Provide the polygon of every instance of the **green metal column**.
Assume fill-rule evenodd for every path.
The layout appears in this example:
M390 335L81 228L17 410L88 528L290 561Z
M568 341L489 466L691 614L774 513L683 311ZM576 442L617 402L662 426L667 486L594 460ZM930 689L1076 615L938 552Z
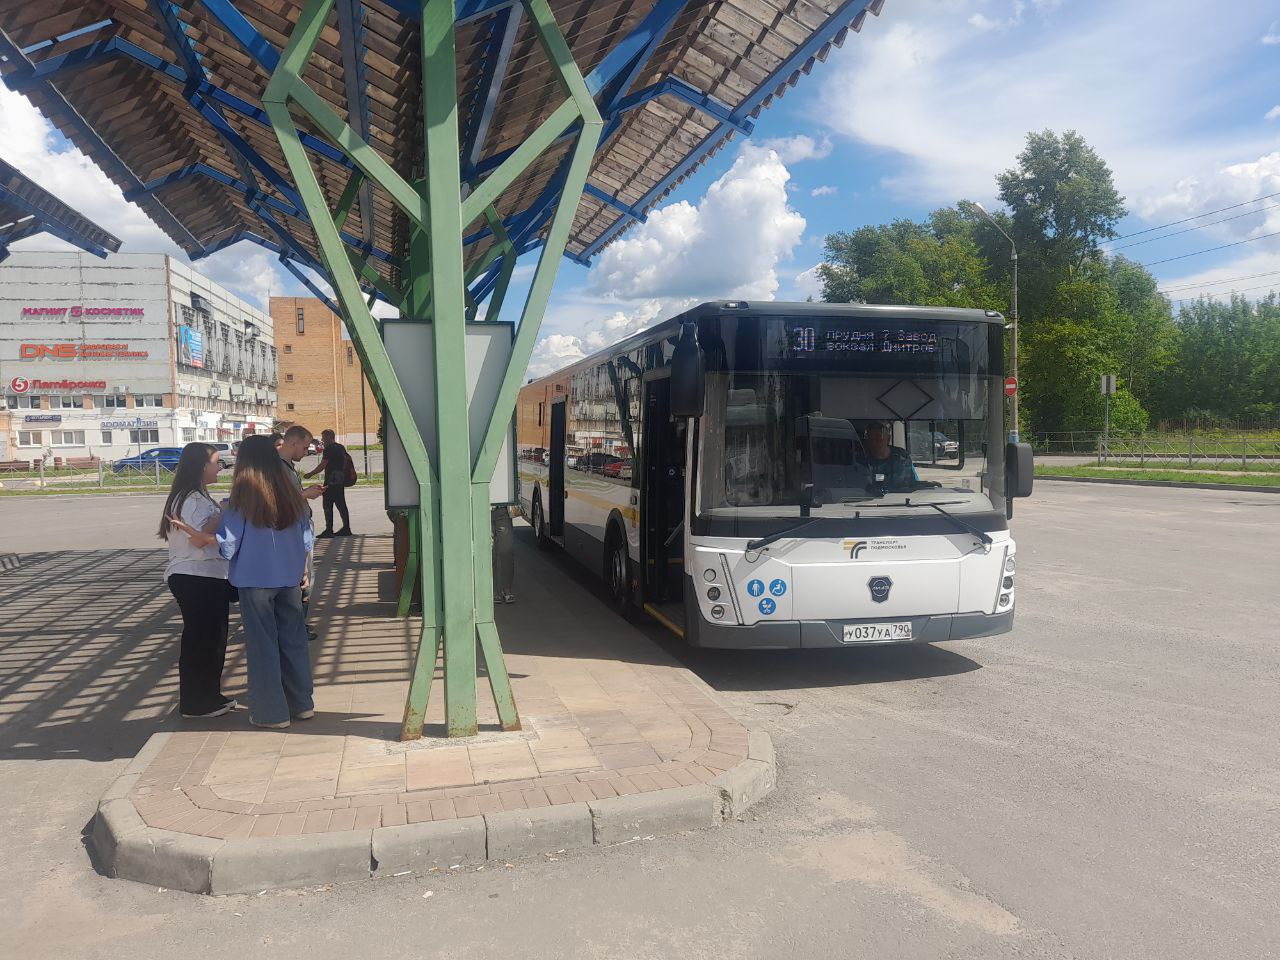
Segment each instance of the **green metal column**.
M519 720L493 616L489 486L596 146L603 123L545 0L523 0L533 29L567 99L495 170L461 198L453 0L421 0L424 141L423 180L409 184L303 80L306 64L319 39L335 0L308 0L264 95L263 103L316 234L320 254L368 374L402 440L419 486L420 503L410 522L411 550L423 596L423 625L405 708L402 738L420 737L440 647L443 642L446 728L451 737L476 733L477 640L483 655L501 727L517 730ZM580 123L564 186L545 239L499 394L491 408L475 411L487 420L479 451L471 450L465 366L465 320L469 307L466 283L501 256L500 279L485 316L496 320L517 256L493 204L543 153ZM432 322L438 449L434 462L418 429L362 291L362 280L401 307L402 317ZM365 180L380 188L410 219L410 236L404 293L391 289L369 263L344 245L339 228ZM306 113L313 127L350 158L355 168L333 214L299 138L291 107ZM493 250L464 275L463 230L483 216L496 238Z

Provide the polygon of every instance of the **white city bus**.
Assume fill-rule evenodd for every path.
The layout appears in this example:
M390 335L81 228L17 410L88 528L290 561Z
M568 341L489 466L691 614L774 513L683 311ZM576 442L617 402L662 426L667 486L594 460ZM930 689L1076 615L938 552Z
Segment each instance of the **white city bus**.
M793 303L706 303L523 388L516 408L521 508L543 546L558 545L601 575L619 607L638 606L694 645L736 648L786 648L945 641L1010 631L1015 603L1015 546L1007 528L1014 498L1031 494L1030 448L1004 442L1004 319L997 313L969 309Z

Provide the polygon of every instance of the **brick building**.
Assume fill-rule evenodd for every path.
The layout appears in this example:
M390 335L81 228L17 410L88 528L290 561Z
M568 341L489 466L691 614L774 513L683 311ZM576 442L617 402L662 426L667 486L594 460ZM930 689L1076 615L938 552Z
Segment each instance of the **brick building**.
M302 424L318 435L324 429L333 429L341 442L349 444L375 443L380 410L363 376L360 361L340 319L317 298L272 297L270 303L279 367L277 416L281 422ZM362 388L364 395L363 411L361 401Z

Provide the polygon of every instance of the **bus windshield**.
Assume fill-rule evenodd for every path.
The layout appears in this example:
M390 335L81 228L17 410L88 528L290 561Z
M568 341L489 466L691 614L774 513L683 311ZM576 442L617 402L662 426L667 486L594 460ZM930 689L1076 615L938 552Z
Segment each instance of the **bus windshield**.
M1002 326L969 321L902 321L887 325L852 319L721 317L698 332L707 358L705 413L700 424L696 510L720 532L734 536L736 522L802 517L904 516L942 506L948 513L987 513L1003 508Z

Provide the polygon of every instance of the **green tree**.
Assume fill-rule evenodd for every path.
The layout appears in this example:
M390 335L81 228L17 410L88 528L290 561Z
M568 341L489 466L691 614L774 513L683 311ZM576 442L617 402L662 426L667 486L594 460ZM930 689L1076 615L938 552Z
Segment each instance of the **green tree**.
M1116 236L1115 225L1125 215L1124 198L1116 191L1111 170L1079 133L1072 130L1060 136L1049 129L1028 135L1026 145L1017 158L1017 165L996 176L1001 201L1009 208L1010 232L1019 246L1022 312L1032 324L1041 316L1041 306L1052 298L1057 285L1080 270L1087 262L1100 260L1099 243ZM991 246L1008 248L1001 238L998 244L989 225L981 246L994 265L1002 262L991 255Z
M817 270L826 302L902 303L920 305L1001 308L1001 293L987 278L988 264L981 255L974 240L971 224L966 225L953 209L936 211L926 225L908 220L827 235L824 262Z

